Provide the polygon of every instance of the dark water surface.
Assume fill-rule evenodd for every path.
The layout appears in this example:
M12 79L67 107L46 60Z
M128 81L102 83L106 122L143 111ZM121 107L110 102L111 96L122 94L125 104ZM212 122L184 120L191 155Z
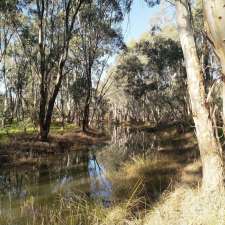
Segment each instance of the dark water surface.
M80 151L74 151L52 156L41 157L37 159L38 163L33 166L25 166L0 169L0 215L7 213L12 213L17 210L21 202L34 200L46 205L51 204L57 197L60 193L66 195L77 193L83 193L92 199L100 199L107 208L111 201L112 187L110 182L105 175L109 171L119 170L120 166L131 157L138 154L146 156L150 152L159 150L159 138L156 134L152 134L136 129L118 127L110 128L111 140L107 145L98 145L88 149Z

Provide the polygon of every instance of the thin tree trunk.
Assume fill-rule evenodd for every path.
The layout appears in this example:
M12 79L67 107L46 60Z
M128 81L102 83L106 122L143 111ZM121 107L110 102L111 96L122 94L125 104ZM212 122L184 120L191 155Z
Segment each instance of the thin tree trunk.
M202 162L203 177L202 182L202 187L204 191L217 191L223 189L223 163L222 158L220 154L219 147L220 143L218 143L214 135L213 124L212 120L210 116L206 101L206 95L204 86L203 81L203 75L201 69L199 60L197 54L196 47L190 20L190 14L188 0L177 0L176 3L177 18L177 22L179 34L184 56L186 66L188 85L188 89L190 96L193 117L196 129L196 133Z
M86 97L84 110L83 117L82 129L85 133L86 132L89 125L89 121L90 107L92 86L91 75L91 66L89 66L87 74L87 95Z
M46 141L47 140L48 132L46 131L45 122L46 108L47 94L44 87L44 81L41 81L40 94L40 98L39 115L39 129L40 137L42 141Z
M84 110L83 117L82 129L85 133L86 132L89 125L89 117L90 107L91 93L91 89L92 88L88 87L88 92L86 98Z

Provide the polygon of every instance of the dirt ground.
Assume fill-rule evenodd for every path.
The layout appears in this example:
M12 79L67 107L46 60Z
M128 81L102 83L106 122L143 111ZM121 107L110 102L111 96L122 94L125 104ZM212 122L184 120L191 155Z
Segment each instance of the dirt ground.
M45 156L49 156L58 154L62 154L69 151L78 151L85 150L96 145L102 145L106 144L110 137L103 133L101 133L95 130L90 130L84 134L81 130L77 128L69 131L64 131L55 133L51 133L49 136L48 142L41 142L38 137L37 133L33 134L26 134L24 133L12 135L8 135L8 140L5 144L0 142L0 166L3 166L11 164L28 163L26 164L33 163L35 161L32 156L35 158Z

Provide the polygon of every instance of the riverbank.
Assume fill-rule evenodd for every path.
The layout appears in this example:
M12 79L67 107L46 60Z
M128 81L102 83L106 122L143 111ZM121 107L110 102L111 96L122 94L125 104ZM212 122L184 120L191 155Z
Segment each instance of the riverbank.
M90 198L90 194L79 192L85 189L83 183L81 189L77 189L73 184L73 193L63 189L54 198L54 207L39 201L35 198L31 197L23 199L19 204L20 206L16 216L11 214L7 216L1 215L0 224L32 224L36 225L40 224L47 225L76 225L80 224L85 225L148 225L195 224L218 225L223 223L217 223L224 214L218 207L223 201L223 199L218 200L215 206L215 210L202 211L201 202L205 204L208 200L203 198L198 188L201 184L201 163L198 157L197 143L192 131L180 133L175 126L153 133L151 131L143 133L138 131L133 137L129 132L133 129L124 131L128 137L124 144L122 149L118 150L124 141L124 137L116 130L119 142L111 149L103 149L98 157L98 161L91 171L96 167L101 170L103 165L107 165L105 176L111 185L110 199L110 204L105 205L101 198L98 200ZM136 140L136 135L141 138L135 147L139 149L140 154L123 159L123 153L126 146L127 152L131 148L129 144ZM149 142L148 148L152 151L145 151L141 153L141 148L146 144L143 138ZM94 183L98 186L102 184L97 179ZM207 213L208 223L204 219L205 213ZM199 210L199 214L194 215L194 210ZM188 216L188 210L191 210L191 217ZM108 165L113 161L115 165ZM104 164L105 158L109 159ZM207 204L209 204L217 199L216 198ZM103 173L99 175L103 178Z
M107 208L106 208L99 202L90 201L86 196L79 196L75 194L69 198L59 195L57 203L53 208L41 205L32 198L21 203L20 210L20 217L12 218L14 217L0 216L0 224L8 225L17 224L26 225L30 224L37 225L41 224L46 225L104 225L172 225L224 225L225 209L224 205L225 202L224 193L216 193L209 198L200 192L197 186L191 188L180 180L175 182L171 181L170 185L162 192L157 200L151 203L147 203L146 198L140 195L144 188L142 181L144 180L139 180L139 182L127 189L127 195L129 192L129 197L124 198ZM135 164L140 164L137 160ZM144 168L150 171L152 169ZM150 165L146 161L146 165ZM126 185L130 185L129 181ZM191 171L196 173L196 170Z
M63 129L59 124L54 123L52 127L49 136L48 142L41 142L38 138L38 132L33 127L29 126L26 131L18 125L14 125L3 130L1 130L0 137L0 166L8 166L33 165L37 162L38 158L43 157L50 157L55 155L62 154L73 151L84 151L91 147L98 145L105 145L110 138L107 134L100 132L96 130L90 130L86 133L82 132L81 129L72 124L66 124Z

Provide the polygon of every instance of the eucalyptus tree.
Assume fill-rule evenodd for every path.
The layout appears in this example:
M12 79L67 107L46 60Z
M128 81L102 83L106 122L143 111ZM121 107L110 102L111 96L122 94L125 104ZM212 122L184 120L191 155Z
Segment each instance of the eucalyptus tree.
M117 63L114 70L113 76L114 84L111 89L110 97L111 101L111 109L113 113L113 116L117 122L118 121L122 122L122 120L128 121L132 119L136 121L140 119L141 107L142 103L141 102L141 98L143 95L145 90L145 86L143 68L143 64L140 58L137 54L127 51L122 53L117 60Z
M73 100L73 104L75 105L75 110L76 110L75 114L76 120L79 126L81 126L81 122L83 118L82 119L83 110L85 106L85 101L87 94L87 84L86 79L84 76L80 76L78 75L73 83L71 84L70 88L70 92L72 96Z
M85 102L83 110L83 118L82 127L83 131L86 131L89 125L90 119L90 107L93 100L93 81L94 77L98 77L102 67L104 67L107 62L108 56L112 55L119 48L123 46L122 38L118 29L121 21L123 20L122 1L108 1L103 0L99 1L92 1L85 5L85 6L79 15L79 29L77 38L74 43L80 47L72 50L75 56L79 55L81 70L85 81L86 95Z
M177 22L180 39L184 55L186 67L188 84L188 89L189 91L192 109L192 113L195 124L196 132L202 163L203 171L203 175L202 186L204 191L217 191L223 188L223 180L224 176L223 167L223 162L220 150L220 144L214 135L213 123L207 106L205 89L203 79L203 73L201 69L199 58L198 58L191 20L190 4L188 0L180 0L176 2Z
M37 54L34 60L35 67L40 80L40 92L39 115L39 122L40 136L41 140L46 141L48 136L55 102L61 86L63 78L66 74L64 68L67 60L71 40L75 32L77 16L82 6L86 2L83 0L59 0L55 1L49 0L37 0L27 3L27 12L23 12L29 17L30 24L29 25L34 28L34 32L36 35L36 44Z
M199 149L202 162L203 178L202 183L202 187L204 191L208 192L221 190L224 186L223 182L224 176L222 155L220 151L221 147L219 141L215 138L213 123L207 102L205 89L203 73L198 56L194 34L193 32L191 6L191 1L187 0L175 0L173 4L176 9L176 18L179 36L183 52L187 75L188 91L189 93L192 111L192 115L194 120ZM207 22L212 35L216 42L215 46L216 46L218 54L220 54L220 60L223 61L224 59L223 53L224 45L224 1L220 0L216 1L204 0L207 18ZM160 3L160 0L145 0L152 7Z
M0 79L2 83L4 88L3 93L4 91L4 98L3 119L3 126L5 123L6 115L9 111L10 115L11 113L10 118L12 118L12 114L10 108L11 107L12 107L11 101L9 101L11 94L11 86L10 88L7 74L8 76L7 62L6 64L7 57L7 53L8 47L14 36L16 32L16 28L14 24L16 20L17 10L17 2L16 0L12 0L12 1L7 0L5 1L1 1L0 4Z
M225 15L225 8L224 1L220 0L213 1L205 0L203 1L204 13L206 24L205 22L208 37L220 61L222 70L221 69L221 74L223 86L223 118L224 128L225 126L225 75Z
M197 53L197 49L194 35L193 28L191 6L191 2L188 0L175 0L176 14L176 18L179 36L183 52L187 76L188 90L190 98L193 119L195 124L196 134L202 162L203 179L202 180L202 187L205 192L220 191L224 186L223 181L224 177L222 153L220 151L221 148L220 143L215 136L212 118L208 105L205 90L203 73L199 58ZM220 19L220 13L217 18ZM216 31L214 35L218 34Z
M225 32L224 28L225 24L225 12L224 1L220 0L211 1L207 0L203 1L205 19L206 21L206 25L208 37L211 41L220 60L222 69L222 75L225 76Z
M11 87L13 92L14 100L14 106L13 113L15 118L16 116L17 121L23 121L28 117L31 115L27 113L30 111L31 107L30 107L34 101L34 99L35 95L31 95L30 92L30 84L32 79L32 75L29 58L25 56L23 49L20 42L19 41L15 39L15 41L9 46L10 48L9 56L10 60L11 61L9 65L10 67Z
M181 48L178 42L171 39L161 38L160 33L156 35L150 35L149 38L145 38L135 43L120 55L114 68L114 87L110 94L110 101L113 107L118 108L121 112L123 120L146 121L153 121L157 125L161 122L172 122L168 120L185 120L187 104L185 99L187 96L184 83L185 75L182 64L183 56ZM176 80L179 80L179 84L177 84Z

